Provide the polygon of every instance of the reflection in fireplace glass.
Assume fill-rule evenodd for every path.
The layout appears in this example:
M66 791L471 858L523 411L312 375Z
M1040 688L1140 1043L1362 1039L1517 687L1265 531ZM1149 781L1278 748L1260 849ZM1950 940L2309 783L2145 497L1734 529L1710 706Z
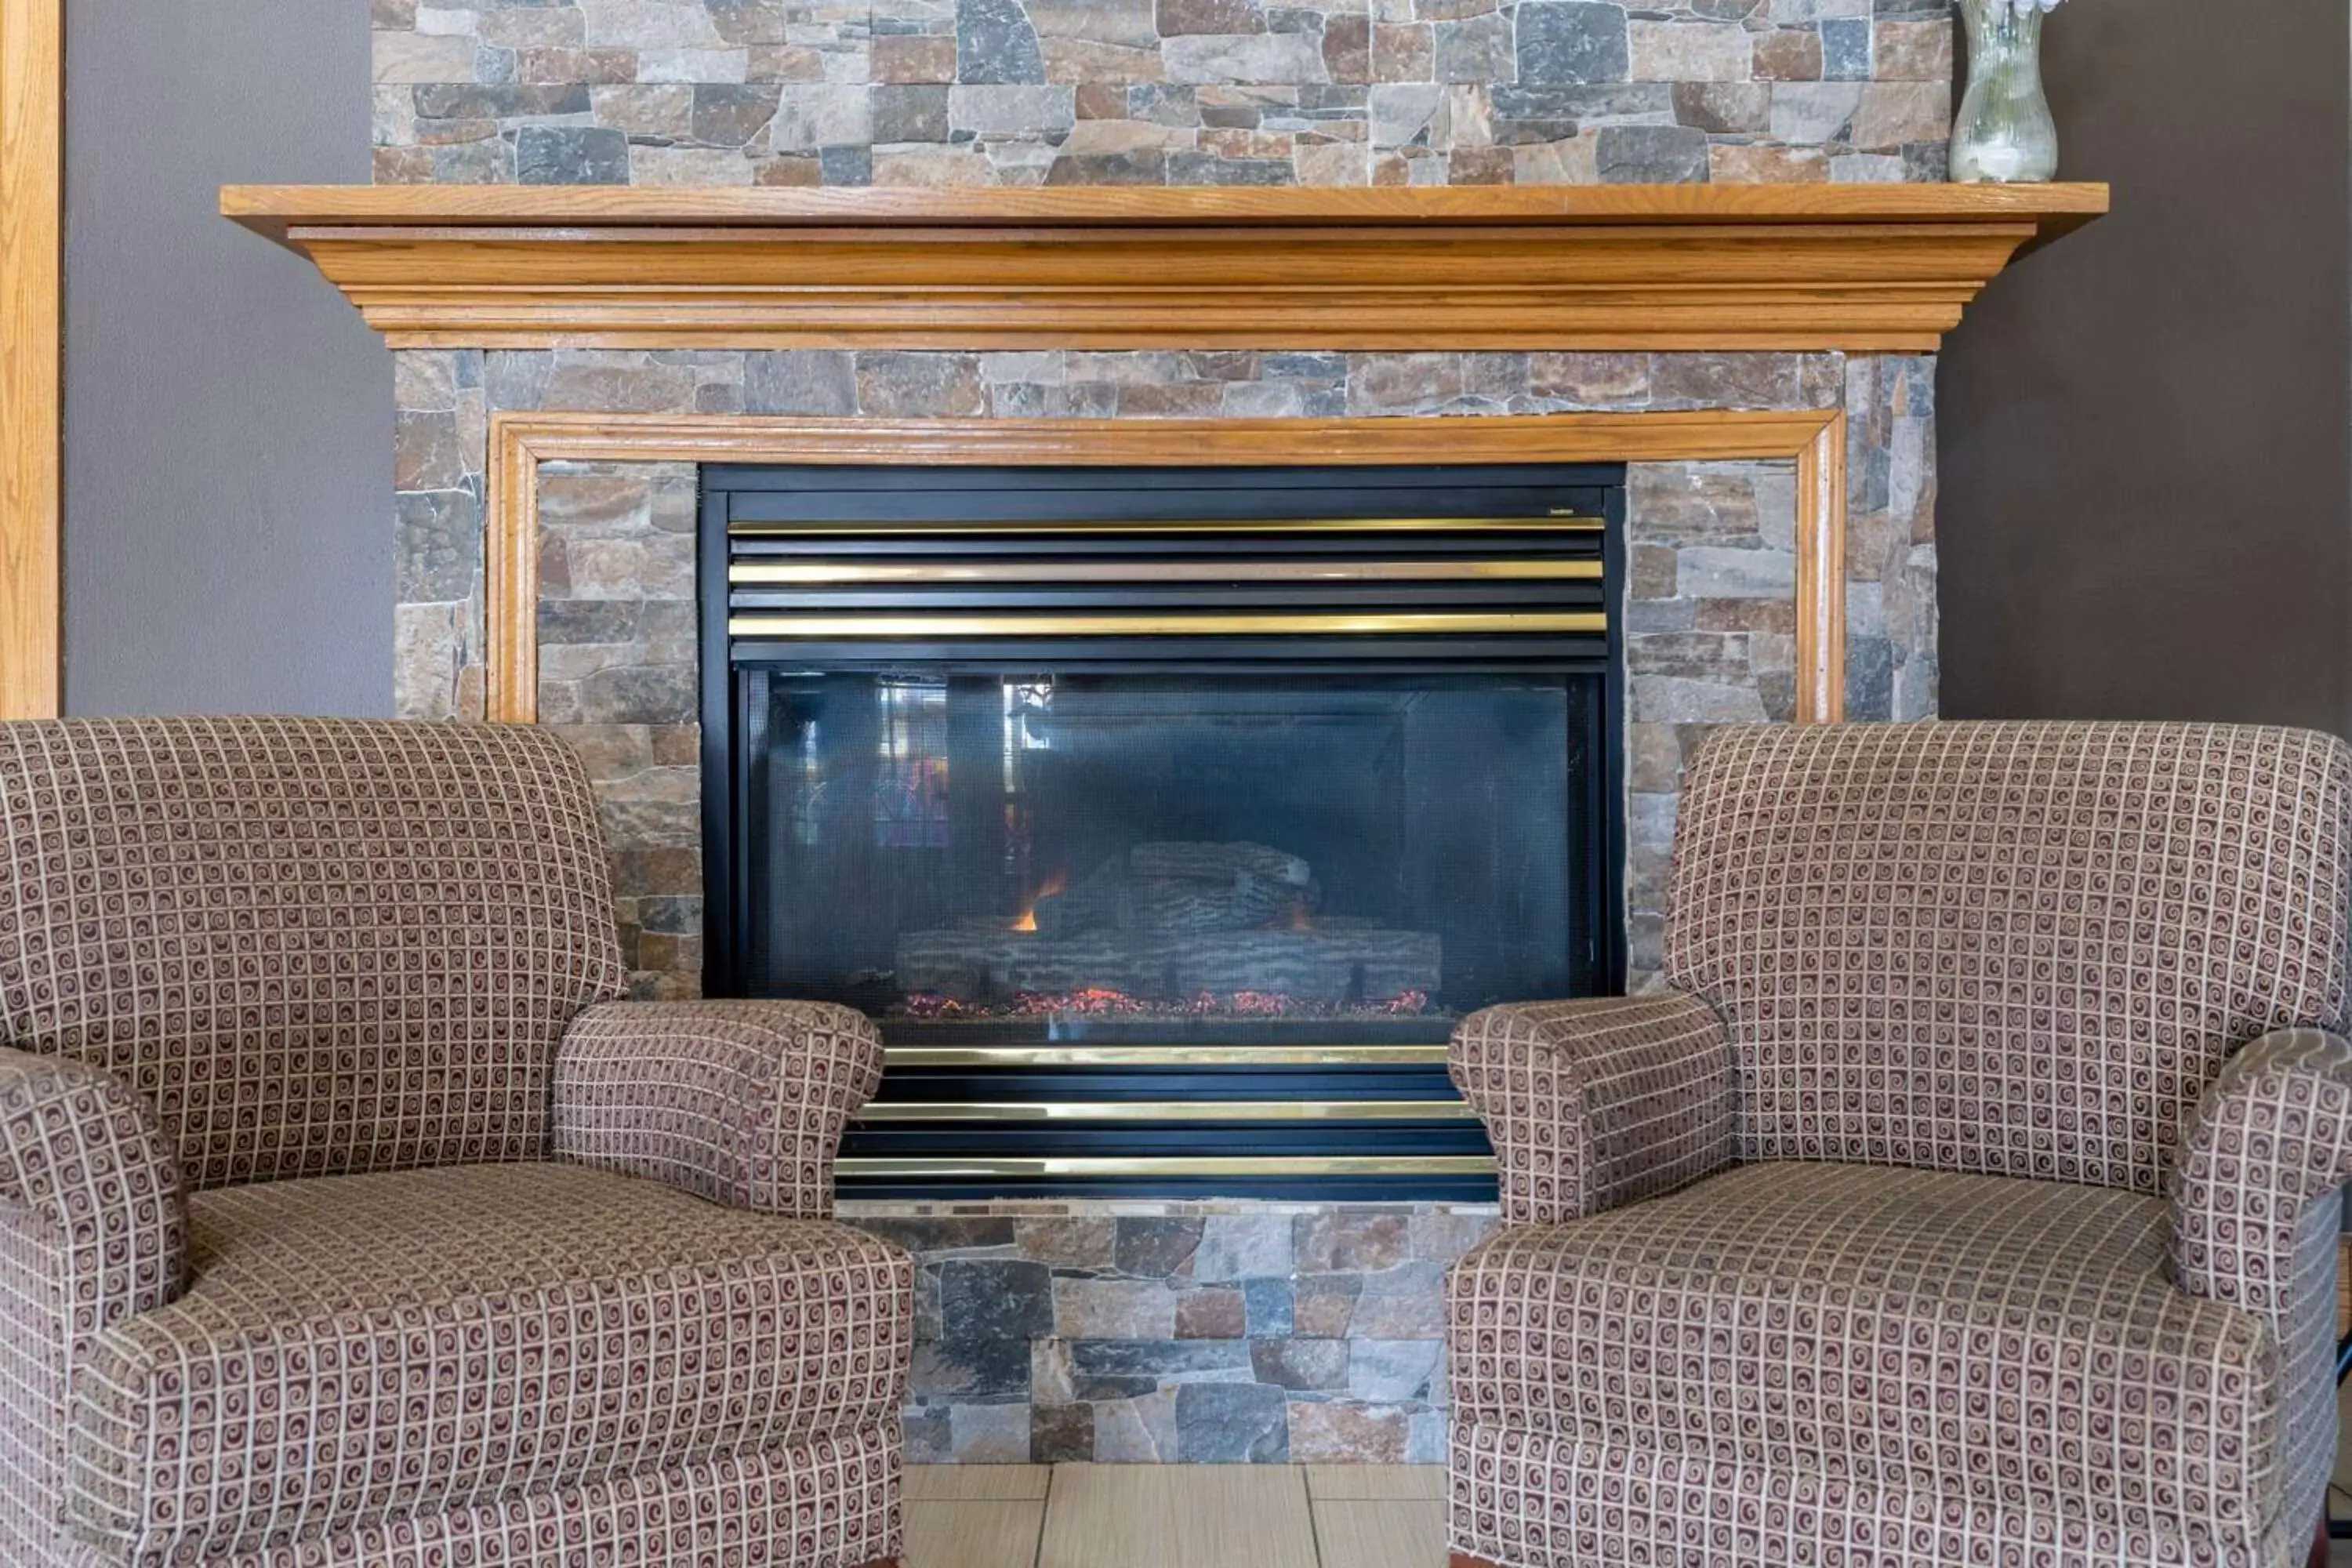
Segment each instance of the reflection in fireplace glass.
M1496 1000L1571 994L1589 989L1593 932L1583 931L1600 845L1589 782L1601 733L1596 680L1569 674L1225 676L1017 671L982 675L751 670L747 709L751 989L845 1002L889 1022L897 1037L934 1026L992 1026L1041 1038L1167 1037L1212 1028L1221 1039L1344 1024L1349 1037L1441 1038L1451 1019Z

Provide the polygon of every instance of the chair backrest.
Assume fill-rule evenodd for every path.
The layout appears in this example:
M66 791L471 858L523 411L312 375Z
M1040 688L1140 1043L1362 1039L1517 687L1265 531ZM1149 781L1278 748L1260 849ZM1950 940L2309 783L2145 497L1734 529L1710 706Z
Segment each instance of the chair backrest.
M2283 729L2168 724L1927 723L1726 729L1706 740L1688 773L1678 825L1665 976L1712 1003L1728 1021L1740 1075L1739 1142L1743 1159L1881 1163L2158 1191L2181 1121L2230 1052L2267 1029L2297 1025L2340 1028L2345 1022L2352 847L2352 749L2329 736Z
M113 1071L153 1103L194 1185L545 1155L552 1056L569 1018L625 989L604 848L584 769L560 740L530 727L236 717L0 723L0 1046L75 1058Z

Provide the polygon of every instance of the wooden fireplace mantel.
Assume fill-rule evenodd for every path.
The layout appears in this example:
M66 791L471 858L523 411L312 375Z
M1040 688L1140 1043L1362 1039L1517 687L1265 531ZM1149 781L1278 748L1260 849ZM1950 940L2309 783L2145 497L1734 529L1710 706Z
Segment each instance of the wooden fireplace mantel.
M226 186L223 214L310 258L394 347L1162 348L1932 352L1985 284L2023 251L2106 211L2105 184L2008 186L1791 184L1416 188L693 189L480 186Z

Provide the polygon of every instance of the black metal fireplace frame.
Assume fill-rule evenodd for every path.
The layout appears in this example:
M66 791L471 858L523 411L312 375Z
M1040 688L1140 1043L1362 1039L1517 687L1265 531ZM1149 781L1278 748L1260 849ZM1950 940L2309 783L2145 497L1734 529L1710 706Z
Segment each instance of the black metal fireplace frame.
M1027 661L1073 673L1222 673L1245 660L1254 674L1510 673L1600 677L1601 779L1622 782L1623 468L1614 465L1514 465L1402 468L971 468L705 467L698 527L705 906L705 992L717 996L746 994L750 879L742 861L747 820L734 742L744 723L742 667L782 664L847 673L921 668L928 674L991 673ZM1164 516L1244 523L1265 517L1386 520L1427 510L1433 483L1471 498L1474 516L1591 517L1605 631L1566 637L1056 636L1045 638L909 636L887 641L763 640L738 630L770 600L730 583L748 526L808 513L808 495L865 559L919 558L944 535L1003 517L1051 521L1057 507L1097 524L1148 525ZM1494 1196L1492 1174L1427 1173L1486 1153L1483 1129L1461 1116L1441 1061L1367 1058L1137 1065L1080 1054L1008 1069L953 1043L985 1044L985 1025L940 1050L896 1050L875 1115L845 1140L842 1190L860 1195L949 1199L1015 1195L1199 1196L1481 1201ZM1185 1121L944 1125L889 1121L890 1105L1059 1098L1106 1103L1312 1100L1342 1119L1207 1124ZM1596 947L1588 969L1595 994L1622 990L1624 962L1622 790L1598 789L1589 804L1604 852L1589 895ZM1319 1161L1318 1174L1250 1171L1237 1160L1220 1174L1003 1174L995 1164L1048 1146L1066 1157L1098 1156L1141 1171L1157 1159L1233 1152L1238 1142L1282 1152L1270 1165ZM1444 591L1446 604L1510 612L1558 600L1559 587L1502 581ZM796 609L869 614L909 607L902 588L793 590ZM1182 589L1187 612L1246 616L1278 606L1278 595L1239 583ZM1036 590L979 586L924 598L972 615L1037 610ZM998 542L961 531L954 549L964 557L1052 554L1059 542L1034 534ZM1213 556L1234 548L1231 537L1164 535L1136 544L1161 560ZM1346 1107L1426 1101L1444 1114L1348 1121ZM1362 547L1308 536L1286 540L1285 554ZM1412 590L1365 589L1366 601L1411 610ZM944 512L940 536L918 525ZM1145 611L1155 595L1129 591Z

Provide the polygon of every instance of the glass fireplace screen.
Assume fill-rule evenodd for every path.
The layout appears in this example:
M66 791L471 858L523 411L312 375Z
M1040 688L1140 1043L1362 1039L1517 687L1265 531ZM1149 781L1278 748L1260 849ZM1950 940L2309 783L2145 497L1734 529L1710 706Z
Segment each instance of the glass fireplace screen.
M1492 1192L1482 1133L1444 1079L1444 1041L1465 1014L1493 1003L1612 990L1621 976L1612 573L1616 475L1585 468L1247 474L1031 472L899 473L715 468L705 471L706 685L709 990L839 1002L877 1019L891 1053L885 1088L845 1143L844 1189L925 1194L1131 1192L1470 1197Z

